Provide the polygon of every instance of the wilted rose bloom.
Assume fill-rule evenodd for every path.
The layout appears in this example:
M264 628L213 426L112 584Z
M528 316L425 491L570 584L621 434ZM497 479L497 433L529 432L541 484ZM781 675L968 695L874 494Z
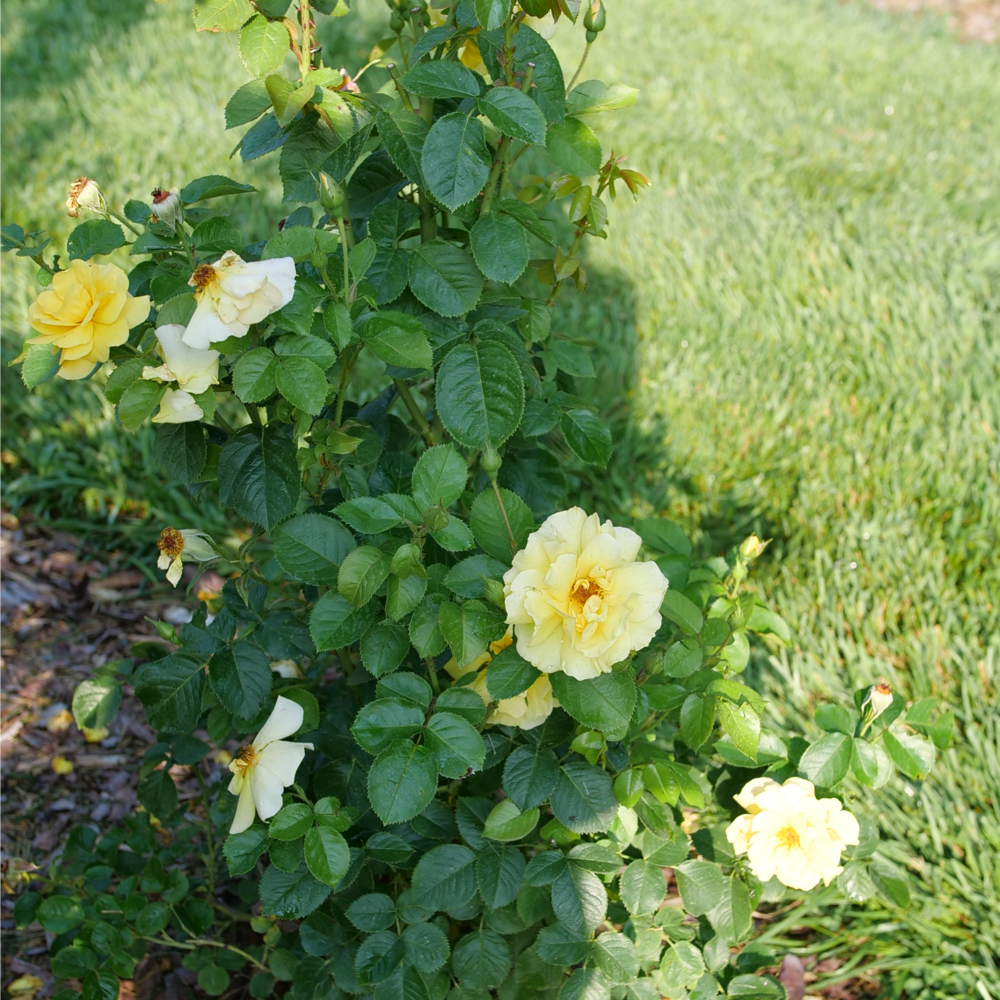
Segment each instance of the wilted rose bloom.
M157 543L159 554L157 565L160 570L165 570L167 579L176 588L182 574L182 562L205 562L215 558L216 553L206 534L193 529L184 529L178 530L172 527L167 527L162 531Z
M835 798L816 799L814 785L806 779L792 777L782 785L767 777L757 777L747 783L735 799L748 813L736 818L727 829L727 837L737 854L746 853L754 875L765 883L775 876L785 886L805 891L811 890L822 880L826 886L843 870L839 863L842 851L848 846L859 844L860 828L854 815L844 810L841 802Z
M542 724L559 704L553 695L550 680L543 674L521 695L498 701L486 720L486 725L499 725L516 726L522 729L532 729ZM460 667L453 656L443 667L454 679L476 671L478 676L469 687L478 694L487 706L492 700L486 685L486 667L492 658L512 643L513 637L510 628L502 639L490 644L489 651Z
M183 210L180 198L176 188L167 191L157 188L152 191L152 213L156 220L167 225L175 230L183 218Z
M177 383L178 390L168 389L161 401L159 412L151 420L155 423L180 423L201 420L205 415L193 397L218 383L219 352L190 348L182 339L186 328L177 324L167 324L155 330L160 352L165 362L157 367L145 366L141 375L142 379Z
M890 707L893 701L893 695L889 684L882 682L871 687L862 705L863 709L867 707L871 710L873 720L877 718Z
M302 674L297 664L292 659L283 659L270 661L270 668L273 672L286 679L294 679L301 678Z
M117 266L76 259L72 261L68 269L55 273L50 288L41 292L28 309L27 319L39 335L28 340L29 344L51 345L61 350L58 376L71 380L85 378L100 364L108 361L111 347L127 342L130 329L142 322L149 313L149 296L132 296L128 291L128 276Z
M81 176L74 181L70 187L66 203L67 213L74 218L79 217L79 209L83 208L100 213L106 212L106 202L97 184L94 180Z
M242 747L228 766L233 775L228 788L229 792L239 796L235 815L229 834L238 834L252 825L255 812L263 820L268 820L281 809L283 789L294 783L296 772L307 750L315 749L311 743L298 743L287 741L286 737L294 735L302 725L304 717L303 708L292 700L279 696L269 718L253 741Z
M514 555L512 567L504 576L507 622L513 625L519 654L543 673L562 671L578 680L592 679L649 644L661 623L659 609L669 583L655 563L635 561L642 541L634 531L613 525L576 507L552 515L528 538L526 546Z
M286 257L256 262L245 262L232 251L227 251L217 263L198 265L188 282L195 290L197 306L183 337L185 343L193 348L208 349L211 343L246 335L250 324L259 322L291 301L294 293L295 273L294 258Z

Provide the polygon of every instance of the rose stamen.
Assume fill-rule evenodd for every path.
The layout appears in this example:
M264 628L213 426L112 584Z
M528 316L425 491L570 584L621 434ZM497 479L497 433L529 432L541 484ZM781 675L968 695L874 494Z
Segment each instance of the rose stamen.
M163 529L157 542L157 547L160 553L171 559L177 558L183 552L184 544L184 539L181 532L171 526Z
M189 280L188 284L200 292L209 286L216 278L216 270L212 265L206 264L201 264L196 267Z

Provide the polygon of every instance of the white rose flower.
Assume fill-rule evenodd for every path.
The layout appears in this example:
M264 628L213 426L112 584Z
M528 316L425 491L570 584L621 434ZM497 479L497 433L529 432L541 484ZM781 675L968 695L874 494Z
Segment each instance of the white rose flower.
M188 346L205 350L211 343L246 335L250 324L258 322L287 304L294 295L295 271L294 258L286 257L256 262L244 262L234 251L228 251L215 264L200 264L195 269L188 283L196 290L197 307L182 339Z
M235 815L229 834L241 833L252 825L255 813L266 822L281 809L283 788L293 784L296 772L304 757L305 751L315 749L311 743L297 743L288 741L286 737L294 735L302 725L304 716L303 708L292 700L279 696L270 717L252 742L242 747L228 766L233 775L228 788L229 792L239 796Z
M499 700L485 720L485 725L500 725L515 726L525 730L535 728L543 723L559 704L554 697L549 679L543 674L522 694L506 699ZM459 666L453 656L443 667L454 679L476 671L478 677L468 686L479 695L486 706L493 702L486 685L486 667L493 657L513 643L512 629L508 630L503 638L490 644L490 650L463 666Z
M876 719L892 705L893 699L892 690L888 684L882 682L871 687L862 704L862 709L870 709L872 722Z
M782 785L767 777L757 777L747 783L735 800L748 811L727 827L727 837L737 854L746 853L754 876L765 882L776 876L785 886L805 891L813 889L822 880L826 886L843 870L839 862L842 851L848 846L859 844L860 828L856 819L837 799L829 798L816 800L813 783L793 776Z
M649 644L661 624L659 608L669 583L655 563L635 561L642 541L634 531L613 525L576 507L552 515L528 538L526 546L514 555L512 568L504 575L507 622L514 626L518 654L544 673L561 671L578 680L591 679L611 670L614 665Z
M165 392L156 415L151 418L152 423L176 424L181 423L199 421L203 419L204 413L192 395L184 390L175 390L168 388Z
M218 384L219 362L220 355L217 351L196 349L189 346L183 340L185 328L178 324L167 324L156 329L156 336L159 343L159 351L165 363L157 367L145 366L140 377L147 380L176 381L180 389L192 394L198 394L205 391L212 385Z
M157 565L159 569L166 571L166 578L175 588L182 577L183 562L206 562L216 558L217 554L208 535L193 529L178 530L172 527L166 527L161 533L157 543L159 554Z

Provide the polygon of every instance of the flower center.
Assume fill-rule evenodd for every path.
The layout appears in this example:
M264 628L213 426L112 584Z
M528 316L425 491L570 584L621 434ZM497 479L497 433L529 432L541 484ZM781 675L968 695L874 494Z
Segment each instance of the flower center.
M876 693L884 697L892 695L891 687L886 682L881 682L876 685L875 688Z
M190 278L188 283L198 291L202 291L212 283L216 278L216 271L210 264L200 264L195 269Z
M168 198L171 192L157 188L152 191L152 200L154 205L160 204Z
M157 547L160 553L166 555L169 559L174 559L180 556L183 550L184 544L184 540L181 532L172 527L166 527L161 533L157 543Z
M789 825L777 831L776 836L779 846L783 847L789 850L800 848L801 844L799 835L793 826Z
M592 579L587 578L576 580L570 593L570 600L571 604L576 605L576 613L580 613L589 600L593 597L604 597L604 590Z
M251 767L255 763L257 755L256 751L252 744L248 744L241 747L237 753L233 762L235 766L241 770L245 770Z

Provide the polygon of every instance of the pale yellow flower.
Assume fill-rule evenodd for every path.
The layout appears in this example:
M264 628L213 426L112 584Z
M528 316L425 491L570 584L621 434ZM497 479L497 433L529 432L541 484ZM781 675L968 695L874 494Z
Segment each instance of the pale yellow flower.
M229 792L239 796L235 816L230 829L231 834L242 832L252 825L255 813L266 822L281 809L283 788L293 784L296 772L304 757L305 751L314 749L313 744L289 742L286 738L296 733L303 723L304 709L292 700L279 696L269 718L254 740L241 748L228 767L233 776L228 787Z
M543 674L523 694L498 701L486 719L486 725L499 725L516 726L522 729L532 729L542 724L559 704L554 697L549 679ZM443 667L455 679L473 672L477 672L477 678L468 686L480 696L487 707L492 701L486 685L486 667L494 656L510 645L513 640L512 630L508 629L504 637L490 644L489 650L460 668L453 656Z
M65 776L73 772L74 768L73 763L61 755L57 755L51 762L51 768L58 776Z
M84 176L80 176L71 184L65 204L69 215L74 218L79 217L79 209L83 208L98 213L105 213L107 209L106 202L97 182Z
M893 701L893 696L891 688L887 683L882 682L871 687L862 704L862 710L867 709L871 711L873 720L877 718L890 707Z
M155 330L160 352L165 362L158 367L148 366L144 367L141 375L143 379L177 383L178 390L168 389L164 395L157 415L152 418L153 423L179 423L201 420L205 415L193 397L219 382L219 353L211 350L200 350L189 346L182 340L186 328L177 324L167 324Z
M166 527L161 533L157 543L159 554L157 565L159 569L166 571L167 580L176 587L181 578L184 562L206 562L216 557L216 552L209 540L209 536L194 529L184 529L178 530L172 527Z
M286 679L297 679L303 676L297 664L291 659L278 660L270 661L270 668L273 672Z
M597 514L587 515L581 508L576 507L551 515L514 556L512 567L504 576L507 622L513 625L519 654L543 673L563 672L580 681L597 677L651 642L662 621L658 610L669 583L654 562L635 561L642 539L629 529L601 523Z
M220 260L212 264L200 264L194 271L188 283L195 288L197 305L183 338L188 346L204 350L212 343L246 335L250 324L259 322L291 301L294 293L295 265L292 256L256 262L244 262L234 251L227 251Z
M93 728L84 727L82 730L86 741L89 743L98 743L105 739L109 736L109 729L105 726Z
M843 870L839 863L842 851L848 846L859 844L860 829L856 818L835 798L816 799L814 785L805 779L791 777L782 785L767 777L757 777L747 783L735 800L748 811L735 819L727 829L727 837L737 854L747 854L753 874L765 883L775 876L786 886L805 891L813 889L822 880L826 886Z
M61 350L58 376L70 380L85 378L100 364L108 361L111 347L127 342L130 329L142 322L149 313L149 296L134 297L128 293L128 276L117 266L76 259L71 262L69 268L54 274L50 288L42 291L28 310L28 322L40 334L26 342L35 345L50 345Z
M50 716L46 722L46 727L49 732L56 733L65 732L73 723L73 717L71 713L68 709L63 708Z
M152 193L152 213L156 221L163 223L175 230L183 218L183 209L179 195L176 188L167 191L157 188Z

